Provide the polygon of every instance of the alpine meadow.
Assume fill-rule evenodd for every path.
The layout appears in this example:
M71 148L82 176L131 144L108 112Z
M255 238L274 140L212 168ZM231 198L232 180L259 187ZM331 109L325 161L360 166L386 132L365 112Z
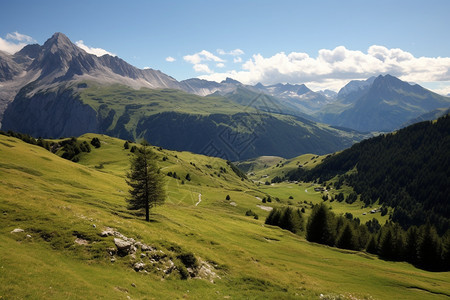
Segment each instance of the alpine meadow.
M0 197L0 299L371 299L450 299L450 42L443 37L447 35L449 3L445 1L352 2L244 1L134 1L59 2L51 0L40 3L24 1L2 3L0 13Z

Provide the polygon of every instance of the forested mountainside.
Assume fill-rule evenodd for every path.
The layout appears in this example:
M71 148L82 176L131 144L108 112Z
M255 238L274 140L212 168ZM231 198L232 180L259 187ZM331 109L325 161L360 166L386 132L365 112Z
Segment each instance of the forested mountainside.
M428 121L415 124L395 132L365 140L340 153L327 157L322 164L310 170L306 170L301 167L289 173L287 177L292 180L312 180L327 181L336 176L338 177L338 184L344 182L353 187L356 193L360 195L362 201L368 205L377 201L381 204L395 208L391 218L406 228L412 225L420 225L428 222L436 226L438 233L443 234L450 226L450 116L446 115L436 121Z

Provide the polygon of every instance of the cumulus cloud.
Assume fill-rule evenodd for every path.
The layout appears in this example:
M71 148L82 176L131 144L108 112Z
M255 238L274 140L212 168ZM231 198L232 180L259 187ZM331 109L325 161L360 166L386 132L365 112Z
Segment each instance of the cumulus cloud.
M221 73L211 73L200 78L222 82L227 76L246 84L255 84L259 82L264 84L287 83L305 83L312 88L320 89L329 88L336 90L346 84L349 80L364 79L381 74L390 74L408 82L437 81L450 81L450 57L416 57L404 50L396 48L390 49L383 46L373 45L365 52L347 49L343 45L332 49L320 49L316 57L310 57L307 53L297 52L286 53L281 52L269 57L265 57L260 54L256 54L242 65L242 69L229 71Z
M213 72L209 69L208 65L204 64L194 64L194 66L193 67L196 72L211 73Z
M217 53L220 55L225 55L240 56L244 54L244 51L240 49L235 49L228 52L224 51L226 50L221 49L217 49Z
M194 64L198 64L204 61L224 62L224 60L219 57L216 56L210 52L206 50L201 51L191 55L187 55L183 56L183 59L187 62Z
M12 33L8 33L5 38L6 39L0 38L0 50L6 52L10 54L13 54L21 50L25 45L36 42L33 38L27 35L19 33L17 31Z
M168 56L165 60L168 62L172 62L176 61L176 59L170 56Z
M234 63L241 63L242 62L242 58L240 57L235 57L233 60Z
M36 41L31 37L27 35L23 34L21 34L16 31L17 32L9 33L6 35L6 39L13 40L21 42L30 43L35 43Z
M85 45L83 40L80 40L74 43L79 47L88 53L93 54L99 57L100 57L106 54L113 56L117 56L116 55L104 49L100 48L88 47L90 46Z
M193 68L196 72L209 73L207 74L213 73L213 72L205 62L206 62L210 61L218 63L215 65L220 68L226 66L222 63L226 62L223 59L206 50L202 50L202 51L195 53L191 55L187 55L183 56L183 59L187 62L193 64Z

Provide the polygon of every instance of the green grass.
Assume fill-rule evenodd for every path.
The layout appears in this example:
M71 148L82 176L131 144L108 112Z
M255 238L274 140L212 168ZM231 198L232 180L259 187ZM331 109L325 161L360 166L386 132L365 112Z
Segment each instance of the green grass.
M272 226L263 225L266 212L255 207L261 203L256 197L262 197L268 193L287 202L290 194L294 201L320 202L320 195L310 192L312 187L287 183L258 187L250 181L241 181L223 160L189 153L154 149L163 172L174 171L182 177L189 173L193 179L182 184L180 180L166 177L168 197L165 205L153 209L150 224L126 209L125 197L128 188L123 177L128 167L129 151L122 148L124 141L105 136L88 134L79 138L90 141L96 135L102 142L102 147L82 155L79 164L64 160L39 147L26 144L16 139L0 136L0 298L9 299L123 299L128 296L134 299L225 298L274 299L307 298L318 299L320 294L351 299L402 299L449 298L450 273L436 273L420 270L406 263L387 262L365 253L341 250L307 242L304 238ZM181 280L175 275L164 278L158 273L139 273L132 270L130 257L117 258L112 264L105 248L114 246L112 237L102 238L98 235L106 226L115 228L124 234L159 248L170 254L173 246L194 253L196 257L216 265L216 271L221 278L212 283L206 280ZM337 212L358 208L335 203L333 209ZM260 214L259 221L244 215L248 208ZM84 246L73 243L79 235L90 242ZM22 228L26 232L11 234L13 228ZM203 200L196 206L200 192ZM227 193L231 197L230 201L225 200ZM219 173L222 166L227 173ZM96 167L103 163L103 168Z
M201 97L178 90L166 89L152 89L142 88L137 90L132 88L117 84L109 86L100 86L92 82L88 82L88 88L81 90L80 97L82 101L92 107L105 119L111 111L114 111L114 116L111 124L108 129L113 130L116 126L119 118L125 115L129 115L129 120L124 124L126 129L131 132L136 128L140 119L144 116L148 116L163 112L173 112L200 115L209 115L212 113L220 113L229 114L241 112L245 109L242 105L235 104L223 97L217 96Z
M326 155L305 154L291 159L286 159L279 157L269 156L265 156L237 163L248 170L247 176L255 182L265 183L265 181L269 181L277 176L283 178L289 171L294 170L300 166L306 169L310 169L319 164L325 159Z

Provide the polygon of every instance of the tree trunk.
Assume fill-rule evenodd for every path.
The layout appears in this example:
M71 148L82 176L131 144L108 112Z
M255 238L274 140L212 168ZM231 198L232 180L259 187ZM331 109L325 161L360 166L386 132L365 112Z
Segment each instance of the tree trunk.
M148 171L147 156L146 147L144 144L144 150L145 168L145 205L146 217L146 221L148 222L150 221L149 216L149 204L150 198L149 200L148 185Z

